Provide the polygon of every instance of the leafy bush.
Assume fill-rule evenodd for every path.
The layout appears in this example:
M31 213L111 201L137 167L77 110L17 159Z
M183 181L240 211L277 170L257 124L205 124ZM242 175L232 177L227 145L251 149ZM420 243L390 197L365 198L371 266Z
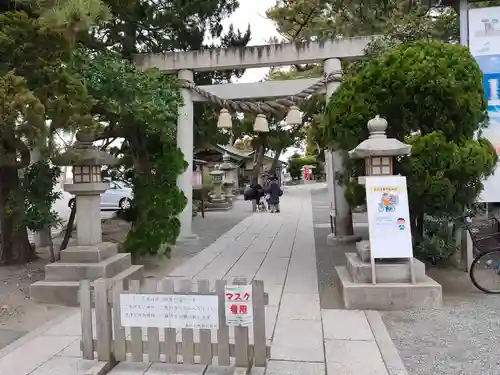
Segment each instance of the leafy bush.
M415 256L424 262L436 265L446 265L452 256L456 253L457 249L448 220L441 218L437 218L426 216L424 220L424 232L422 240L417 243L415 247Z

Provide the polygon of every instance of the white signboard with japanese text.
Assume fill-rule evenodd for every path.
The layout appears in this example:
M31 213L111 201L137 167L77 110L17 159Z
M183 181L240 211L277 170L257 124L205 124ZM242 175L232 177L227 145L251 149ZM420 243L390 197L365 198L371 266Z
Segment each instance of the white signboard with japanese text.
M142 327L207 329L218 329L219 324L218 297L215 295L191 295L171 294L167 295L161 294L120 294L121 321L122 327Z
M366 189L367 207L370 242L370 250L372 259L379 258L413 258L412 242L406 178L401 176L367 176L365 185Z
M227 285L225 288L225 299L226 321L227 325L231 326L250 327L253 323L253 316L252 293L252 285Z

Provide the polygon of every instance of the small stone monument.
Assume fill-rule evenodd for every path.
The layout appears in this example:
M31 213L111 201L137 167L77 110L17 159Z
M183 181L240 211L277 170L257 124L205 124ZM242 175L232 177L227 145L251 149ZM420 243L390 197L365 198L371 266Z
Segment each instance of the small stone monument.
M32 298L38 302L78 306L78 297L79 281L85 279L93 281L98 278L104 277L117 280L141 279L144 266L132 266L130 253L118 253L118 243L102 243L102 235L100 201L100 195L109 188L109 183L102 181L101 174L101 166L117 164L118 159L92 146L92 137L78 133L77 138L78 142L76 146L65 153L55 162L60 165L73 165L73 183L64 185L65 190L75 195L76 207L76 246L71 246L60 253L60 261L49 264L45 267L45 280L37 282L31 285L30 290Z
M370 249L370 241L359 241L356 245L356 253L346 253L346 266L336 267L345 307L349 309L371 309L394 310L418 307L437 307L441 305L442 299L442 293L441 286L425 274L425 264L415 259L411 259L409 268L407 261L396 259L375 260L372 268ZM367 176L393 176L393 158L410 154L411 146L393 138L387 138L386 131L388 125L386 120L377 116L368 122L369 138L348 153L353 158L365 158L365 170ZM365 184L365 176L359 178L359 184ZM377 282L373 284L375 272Z

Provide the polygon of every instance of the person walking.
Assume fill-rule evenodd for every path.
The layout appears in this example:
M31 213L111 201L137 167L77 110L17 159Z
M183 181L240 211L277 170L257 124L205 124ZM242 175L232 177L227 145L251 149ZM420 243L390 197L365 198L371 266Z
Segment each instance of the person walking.
M283 192L279 185L277 177L273 177L270 182L269 186L266 188L266 192L267 196L266 196L269 206L269 212L274 213L279 213L280 211L280 197L282 196Z

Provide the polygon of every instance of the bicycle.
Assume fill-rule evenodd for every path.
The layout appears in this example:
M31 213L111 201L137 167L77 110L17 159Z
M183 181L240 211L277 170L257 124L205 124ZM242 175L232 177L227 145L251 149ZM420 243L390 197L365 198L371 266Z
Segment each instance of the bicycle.
M500 294L500 222L495 218L490 218L486 220L473 222L470 217L465 218L465 226L471 237L473 244L473 251L475 256L469 270L469 276L474 286L483 292L489 294ZM492 282L493 286L486 286L486 282ZM484 233L484 231L489 232L491 233Z

